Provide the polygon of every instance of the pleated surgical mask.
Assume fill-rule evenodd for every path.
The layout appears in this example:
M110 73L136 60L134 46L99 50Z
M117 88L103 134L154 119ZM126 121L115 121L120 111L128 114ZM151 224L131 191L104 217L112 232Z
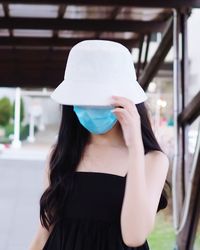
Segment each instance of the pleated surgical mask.
M117 120L117 116L113 113L110 111L115 108L111 106L106 106L100 107L102 106L97 107L89 106L79 106L75 105L74 104L73 109L76 114L78 118L80 123L89 131L94 134L101 134L105 133L111 129L116 124Z

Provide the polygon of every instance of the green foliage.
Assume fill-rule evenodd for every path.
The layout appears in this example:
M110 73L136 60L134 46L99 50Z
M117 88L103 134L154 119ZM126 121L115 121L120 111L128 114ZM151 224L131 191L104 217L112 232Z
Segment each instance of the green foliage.
M165 212L161 211L158 214L157 212L155 227L152 233L149 235L148 240L150 248L150 249L157 250L173 250L175 246L176 240L176 238L172 223L172 216L168 214L165 214Z
M21 123L20 128L20 140L24 140L28 137L29 133L29 124L26 124L24 127ZM9 137L9 135L14 134L14 124L8 124L5 128L5 137ZM34 130L35 134L38 130L38 129L35 125Z
M5 127L5 137L8 137L9 135L14 133L14 125L9 123L9 125L8 123Z
M24 140L28 137L29 133L29 124L24 125L26 126L21 127L20 134L20 140ZM34 132L35 134L38 130L38 129L35 125L34 127Z
M24 102L22 98L20 98L20 122L22 122L24 118L25 111L24 108ZM12 117L14 120L15 108L15 102L14 100L12 107Z
M0 99L0 125L5 126L9 123L11 117L12 109L11 103L8 97L4 97Z
M9 144L13 141L11 139L4 137L0 137L0 143L3 144Z
M173 219L171 210L165 209L169 211L159 211L156 216L156 221L154 229L147 239L149 244L150 249L155 250L172 250L176 248L176 235L173 226ZM193 250L199 250L200 248L200 223L199 223L196 234Z
M194 250L196 250L200 249L200 219L199 221L199 225L198 223L196 235L194 243Z

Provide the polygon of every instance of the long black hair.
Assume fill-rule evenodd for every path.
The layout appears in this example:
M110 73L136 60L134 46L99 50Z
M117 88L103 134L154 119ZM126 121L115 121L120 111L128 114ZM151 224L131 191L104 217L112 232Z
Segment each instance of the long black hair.
M61 113L62 113L60 126L58 135L55 143L53 144L49 161L49 177L50 184L43 193L40 199L40 222L48 231L50 226L54 224L61 219L63 208L68 195L73 186L73 174L83 155L85 147L90 140L90 132L81 125L74 111L72 105L61 105ZM141 119L141 124L142 138L145 151L146 152L153 150L158 150L164 152L161 148L153 132L147 109L144 102L136 104L137 109ZM166 179L161 198L161 202L158 209L163 209L167 206L168 200L168 192L170 185Z

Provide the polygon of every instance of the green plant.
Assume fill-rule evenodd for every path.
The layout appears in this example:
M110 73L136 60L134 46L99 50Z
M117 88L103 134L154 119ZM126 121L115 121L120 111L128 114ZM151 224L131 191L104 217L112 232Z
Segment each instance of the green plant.
M25 124L27 125L21 127L20 138L20 140L24 140L28 137L29 133L29 124ZM38 129L35 125L34 127L34 132L35 134L38 130Z
M0 143L3 144L9 144L13 141L12 140L6 137L0 137Z
M172 215L168 213L165 212L167 211L159 211L157 215L154 229L150 235L149 234L148 240L150 249L157 250L165 250L174 249L176 238L172 223Z
M9 135L14 133L14 125L10 123L6 125L5 128L5 137L8 137Z
M8 97L4 97L0 99L0 125L5 126L9 123L11 117L12 109L11 103Z
M21 124L20 127L20 140L24 140L28 137L29 133L29 124L26 124L25 126ZM5 137L9 137L9 135L14 134L14 125L12 124L8 124L5 128ZM38 129L35 125L34 129L34 133L35 133L39 130Z

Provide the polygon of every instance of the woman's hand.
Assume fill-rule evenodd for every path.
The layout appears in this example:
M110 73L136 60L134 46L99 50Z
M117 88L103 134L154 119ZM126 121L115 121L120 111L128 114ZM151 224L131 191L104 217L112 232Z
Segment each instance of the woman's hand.
M135 105L130 99L123 97L114 95L111 99L111 105L117 107L112 110L112 111L117 117L121 125L125 142L126 146L130 149L131 148L138 149L138 147L144 150L143 145L141 133L141 123L140 116Z

